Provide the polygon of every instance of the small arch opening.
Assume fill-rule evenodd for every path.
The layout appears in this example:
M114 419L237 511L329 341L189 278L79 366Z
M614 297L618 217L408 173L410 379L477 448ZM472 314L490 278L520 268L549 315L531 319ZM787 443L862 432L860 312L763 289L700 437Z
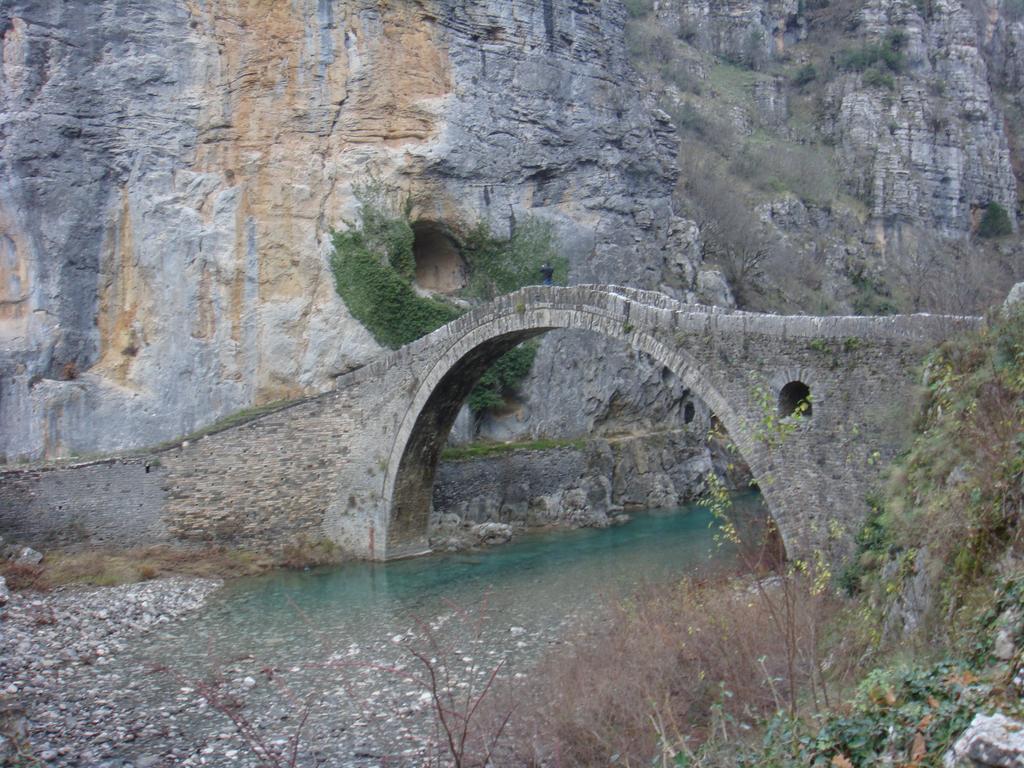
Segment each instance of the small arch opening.
M801 381L795 380L784 385L780 391L778 399L778 415L783 418L793 416L810 417L812 413L811 391L808 385Z
M435 293L450 294L457 292L467 284L467 268L455 241L443 226L435 222L421 221L412 225L414 237L413 248L415 263L415 284L421 289Z

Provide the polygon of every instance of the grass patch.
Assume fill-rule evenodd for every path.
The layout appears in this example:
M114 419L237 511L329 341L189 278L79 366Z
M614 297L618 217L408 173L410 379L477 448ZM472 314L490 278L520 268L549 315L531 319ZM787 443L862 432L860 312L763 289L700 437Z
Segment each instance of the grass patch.
M441 460L457 461L481 458L510 453L516 451L542 451L563 448L569 448L580 449L584 448L587 442L585 438L564 439L541 439L529 441L501 443L497 442L476 442L465 445L455 446L449 446L443 449L441 456Z
M304 401L307 398L295 398L293 399L283 399L244 409L228 415L207 426L176 439L158 445L140 453L165 450L176 447L183 442L196 440L254 420Z
M0 573L14 590L30 589L44 591L67 585L115 586L175 575L209 578L230 579L257 575L279 568L299 569L341 563L346 559L335 543L321 539L299 539L286 545L279 553L225 546L185 547L154 546L122 549L108 548L86 549L80 547L46 550L43 562L35 566L22 566L9 562L0 563Z
M747 103L751 101L754 85L764 77L747 68L726 62L719 62L709 70L707 82L708 86L717 93L720 97L733 102Z

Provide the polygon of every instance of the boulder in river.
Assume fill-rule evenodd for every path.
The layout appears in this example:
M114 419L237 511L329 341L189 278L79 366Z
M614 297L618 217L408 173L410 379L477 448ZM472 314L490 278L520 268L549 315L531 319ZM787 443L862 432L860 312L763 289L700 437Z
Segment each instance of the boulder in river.
M493 522L488 522L473 526L472 532L481 544L493 545L506 543L511 540L513 533L512 526L506 524Z

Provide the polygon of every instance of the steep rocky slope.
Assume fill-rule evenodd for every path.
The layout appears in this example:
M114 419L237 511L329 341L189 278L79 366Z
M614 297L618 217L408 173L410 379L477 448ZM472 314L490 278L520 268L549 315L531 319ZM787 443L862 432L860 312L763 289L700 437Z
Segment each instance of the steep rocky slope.
M706 242L715 240L715 225L732 214L721 198L732 194L760 219L746 239L762 239L764 253L753 275L726 263L727 271L753 284L734 286L747 304L814 311L883 311L894 308L976 311L1006 291L1022 268L1019 229L1022 34L1022 8L1016 0L733 0L715 4L694 0L632 1L631 50L683 134L681 201L701 223ZM726 235L712 247L711 259L750 261L754 250L741 235ZM1001 218L1001 228L984 228L986 217ZM718 178L717 187L708 192L707 174Z
M337 297L328 267L329 231L360 218L353 187L376 178L396 200L408 197L417 232L436 243L483 219L501 234L530 214L552 221L575 281L623 282L728 303L732 297L707 266L724 270L740 303L757 308L822 312L913 310L975 311L1005 292L1024 264L1018 224L1024 108L1024 10L1018 0L626 0L548 0L265 2L259 0L51 2L9 0L0 11L0 456L9 460L117 450L179 435L241 408L328 388L334 376L374 357L380 350ZM689 395L633 354L585 334L548 338L515 412L483 426L493 436L613 432L676 424ZM1011 234L985 239L978 232L996 206ZM646 75L646 96L632 64Z
M54 2L13 0L0 6L0 265L0 455L9 459L113 450L168 439L243 407L329 387L334 376L373 357L379 349L336 296L327 265L329 231L359 217L352 186L373 178L412 203L412 219L444 233L484 218L500 233L529 213L552 221L570 262L573 281L619 281L686 292L695 280L680 227L671 215L677 139L665 117L647 109L624 53L624 9L609 0L482 0L470 4L448 0L267 3L259 0Z

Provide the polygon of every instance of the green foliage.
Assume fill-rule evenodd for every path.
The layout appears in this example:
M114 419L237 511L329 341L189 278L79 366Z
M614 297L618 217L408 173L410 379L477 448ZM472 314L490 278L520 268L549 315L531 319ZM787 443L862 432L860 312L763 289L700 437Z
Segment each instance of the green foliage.
M379 342L394 349L415 340L461 315L461 310L447 302L417 295L412 285L415 274L414 234L407 215L390 212L377 187L359 189L362 206L362 226L333 234L334 252L331 261L337 289L353 316L367 328ZM567 261L556 254L550 224L529 218L507 239L495 238L486 224L480 223L468 234L462 253L469 267L470 279L464 293L474 298L488 300L539 280L540 266L548 261L555 270L555 280L564 283L567 277ZM524 344L501 357L483 376L468 398L469 407L476 413L499 407L528 374L537 351L537 344Z
M851 302L854 315L883 315L894 314L898 312L898 308L891 298L890 292L883 279L870 275L864 270L855 270L849 274L850 281L856 292Z
M653 0L623 0L623 3L630 18L636 19L645 17L650 14L653 9Z
M408 209L397 213L388 205L378 185L371 184L356 190L362 205L362 225L333 235L334 252L331 259L337 291L354 317L366 327L380 343L394 349L423 336L459 316L462 310L444 301L417 295L412 284L415 274L414 234L408 219ZM471 275L465 294L484 301L539 281L540 267L547 260L555 269L555 280L564 283L567 277L567 260L556 255L551 226L538 220L527 219L509 239L495 238L483 222L472 230L462 251ZM536 353L536 345L529 344L510 351L486 372L468 399L475 413L500 405L528 373Z
M1018 573L1003 580L998 586L994 599L974 619L967 627L960 644L963 652L976 666L984 668L993 663L994 639L998 631L1005 628L1015 630L1010 638L1018 649L1024 640L1021 633L1022 625L1015 622L1016 626L1007 626L1005 620L1007 616L1024 615L1024 576Z
M873 66L864 72L862 79L864 85L870 87L884 88L888 90L895 90L895 79L890 73L876 66Z
M388 202L381 184L372 181L354 190L361 203L361 227L350 226L346 231L332 233L334 251L330 259L337 291L354 317L368 329L379 343L392 348L411 342L459 316L462 311L446 302L417 295L411 286L415 273L414 234L408 219L408 203L398 212Z
M978 228L978 236L984 238L992 238L1001 237L1012 234L1013 230L1012 223L1006 209L998 203L994 202L988 205Z
M334 252L331 261L337 291L354 317L370 331L379 343L392 348L397 348L426 334L459 316L462 312L452 305L435 299L418 296L413 289L404 252L398 249L392 250L388 244L404 242L404 233L398 224L385 229L385 234L395 239L381 239L380 234L356 229L333 233Z
M483 375L470 394L467 402L472 412L477 414L487 410L499 408L505 404L506 397L512 394L530 372L539 346L534 342L527 342L511 350L498 359Z
M828 715L817 730L780 713L767 727L763 748L738 761L738 765L865 766L887 764L912 765L939 765L943 754L970 721L985 691L974 684L978 678L961 663L946 661L927 668L899 667L873 670L859 685L850 713Z
M855 337L846 337L842 343L842 348L844 352L851 353L862 347L863 343L862 339Z
M1021 427L1024 422L1024 312L1017 311L1008 317L994 319L986 329L943 344L926 359L926 386L917 423L917 436L909 451L890 470L885 492L876 504L878 508L862 532L856 585L872 595L872 602L883 610L891 595L900 593L906 573L898 573L894 583L882 579L883 566L892 558L915 549L928 552L927 568L940 580L941 588L935 608L943 612L946 631L956 635L957 628L949 623L950 616L969 624L971 617L958 611L966 604L977 606L986 601L974 591L987 580L1007 548L1015 548L1020 537L1019 511L1024 505L1024 442Z
M798 402L792 412L784 416L780 414L775 395L766 386L758 385L754 389L752 394L760 412L759 420L753 424L753 437L769 449L781 446L799 427L801 418L810 413L812 405L810 395Z
M883 514L882 501L869 499L869 514L855 541L856 549L854 556L839 576L839 586L850 596L858 594L862 588L862 578L878 566L887 554L890 546L889 533Z
M889 34L883 42L864 45L860 48L847 50L840 53L837 60L837 64L840 69L859 72L864 72L872 68L879 72L887 71L893 73L898 74L903 72L906 66L905 56L903 51L906 41L906 33L900 30L895 30Z
M794 74L791 80L792 84L799 88L807 85L817 79L818 74L814 65L809 63L800 67Z
M550 223L534 218L529 218L516 226L511 237L506 239L494 236L486 223L482 222L470 231L462 246L461 253L469 268L469 281L463 292L466 297L482 300L489 300L527 285L539 283L540 267L547 261L554 269L553 281L557 284L565 284L568 273L568 261L556 252L553 230Z

